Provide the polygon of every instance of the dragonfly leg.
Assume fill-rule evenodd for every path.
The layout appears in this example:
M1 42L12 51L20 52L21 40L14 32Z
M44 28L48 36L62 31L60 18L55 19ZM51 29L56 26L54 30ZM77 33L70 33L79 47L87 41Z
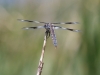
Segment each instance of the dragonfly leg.
M46 31L45 34L47 39L48 38L50 37L50 31Z

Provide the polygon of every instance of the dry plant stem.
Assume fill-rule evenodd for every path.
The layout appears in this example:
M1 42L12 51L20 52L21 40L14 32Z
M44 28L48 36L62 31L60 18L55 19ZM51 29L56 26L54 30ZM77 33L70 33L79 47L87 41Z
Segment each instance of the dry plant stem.
M44 39L43 46L41 56L39 62L37 73L37 75L41 75L43 67L43 63L44 65L43 61L45 49L46 45L46 41L47 41L46 35L45 34Z

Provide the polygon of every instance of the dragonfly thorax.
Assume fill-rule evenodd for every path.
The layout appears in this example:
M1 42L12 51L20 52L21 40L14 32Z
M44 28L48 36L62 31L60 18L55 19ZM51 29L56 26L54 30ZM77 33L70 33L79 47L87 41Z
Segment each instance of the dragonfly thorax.
M45 33L47 38L51 37L50 36L50 27L49 23L46 23L44 26L44 27L46 30L46 32Z
M48 23L44 25L45 30L46 29L50 29L50 27L49 23Z

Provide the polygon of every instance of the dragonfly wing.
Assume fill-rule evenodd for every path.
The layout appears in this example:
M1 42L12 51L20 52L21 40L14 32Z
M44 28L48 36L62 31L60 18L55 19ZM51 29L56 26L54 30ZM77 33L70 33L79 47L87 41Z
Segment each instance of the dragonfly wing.
M44 23L46 22L35 21L29 20L17 19L20 21L24 22L28 22L39 23Z
M24 27L21 29L35 29L44 28L44 26L39 26L35 27Z
M64 22L60 22L56 23L51 23L54 24L80 24L77 22L68 22L62 23Z
M76 32L80 32L80 30L73 29L69 28L66 28L58 26L54 26L54 29L62 29L72 31Z

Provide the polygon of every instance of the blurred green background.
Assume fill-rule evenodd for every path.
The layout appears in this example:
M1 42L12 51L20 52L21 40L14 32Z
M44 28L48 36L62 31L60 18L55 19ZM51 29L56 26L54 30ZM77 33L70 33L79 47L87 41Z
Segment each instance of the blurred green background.
M61 26L81 30L81 32L80 33L72 32L65 30L55 30L58 42L58 47L56 51L54 47L51 38L49 38L47 42L45 55L44 58L44 65L42 73L42 75L100 75L100 24L100 0L0 0L0 75L36 75L37 70L41 52L44 36L45 29L29 30L24 30L20 29L23 27L34 26L42 25L44 24L39 24L23 22L20 22L16 19L22 19L35 20L49 22L65 22L70 21L74 22L78 22L81 24L73 25L58 25Z

